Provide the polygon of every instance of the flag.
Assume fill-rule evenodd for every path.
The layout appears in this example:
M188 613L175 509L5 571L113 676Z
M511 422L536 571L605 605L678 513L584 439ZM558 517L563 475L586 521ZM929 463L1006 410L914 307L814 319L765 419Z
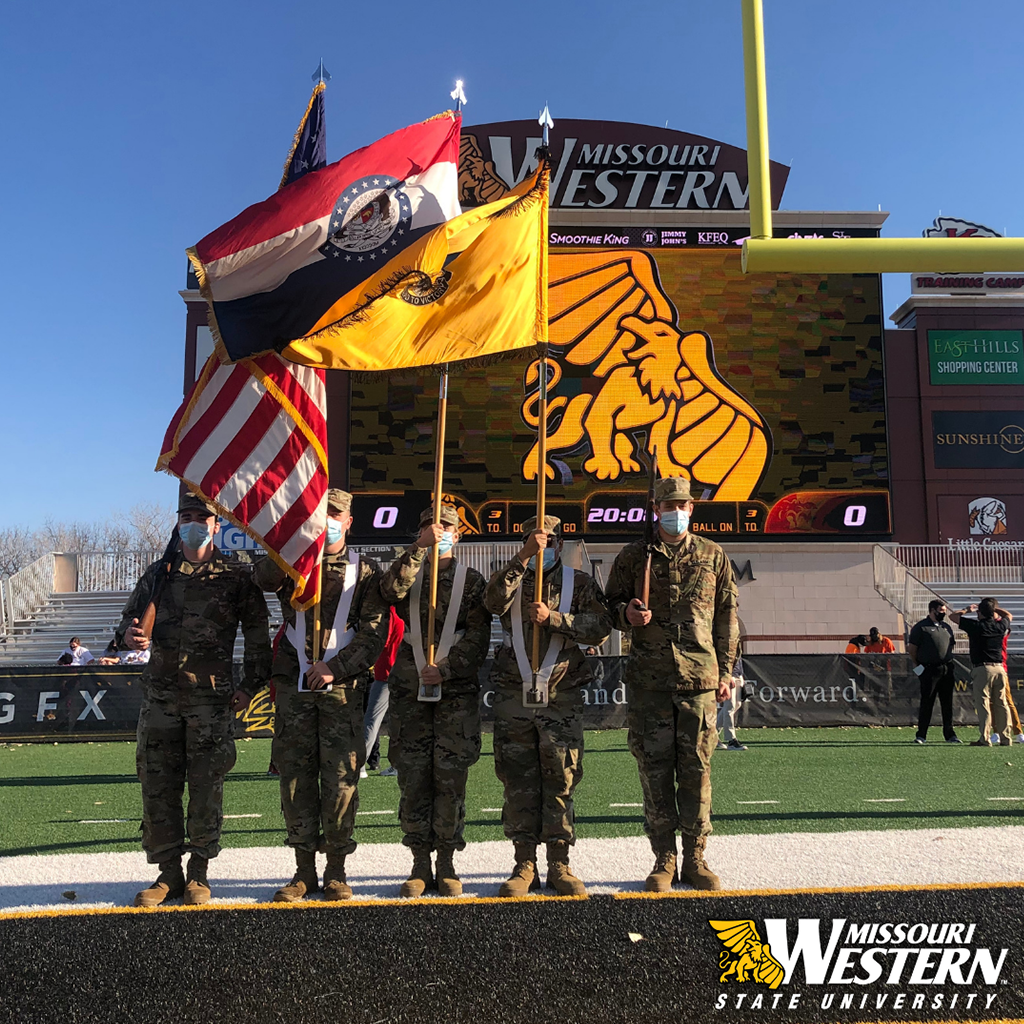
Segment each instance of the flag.
M326 131L324 93L327 85L321 80L314 88L306 111L295 134L292 146L285 163L282 177L279 188L286 186L311 171L319 170L327 166Z
M548 163L544 159L533 176L503 198L448 221L413 244L324 313L308 336L291 342L281 353L285 358L311 366L366 372L386 372L394 369L503 358L508 352L547 343L547 273Z
M328 477L324 372L288 362L272 353L227 366L211 354L196 383L168 427L156 468L174 475L217 508L218 512L254 538L295 582L294 606L308 608L318 597L319 565L325 534Z
M325 312L395 255L445 221L459 214L457 174L461 116L449 112L396 132L321 169L308 172L203 238L188 252L210 310L210 323L222 361L232 361L281 348L312 331Z

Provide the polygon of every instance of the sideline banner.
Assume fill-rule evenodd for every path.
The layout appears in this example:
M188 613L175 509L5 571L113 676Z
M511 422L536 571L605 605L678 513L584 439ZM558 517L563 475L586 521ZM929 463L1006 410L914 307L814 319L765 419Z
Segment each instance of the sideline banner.
M916 726L920 695L919 681L907 655L751 655L744 657L745 686L737 715L738 727ZM0 742L18 741L132 739L144 693L136 666L0 667ZM594 680L580 690L586 729L619 728L627 724L628 695L623 679L624 658L591 658ZM268 688L263 688L236 718L235 738L273 736L274 708ZM954 721L959 727L976 724L968 661L957 658ZM1024 655L1009 658L1011 690L1018 705L1024 698ZM486 725L492 718L493 691L487 682L492 662L486 661L481 671L481 712ZM937 728L941 717L936 705L932 720Z

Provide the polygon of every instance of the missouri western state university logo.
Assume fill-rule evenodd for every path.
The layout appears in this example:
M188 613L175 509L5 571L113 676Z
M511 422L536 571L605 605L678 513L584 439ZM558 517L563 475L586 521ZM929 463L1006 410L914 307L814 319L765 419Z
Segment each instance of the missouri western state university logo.
M677 310L663 290L654 258L640 250L549 254L549 343L561 351L561 362L548 358L548 476L554 479L554 467L568 456L581 454L583 472L599 481L614 481L632 475L646 479L649 460L657 450L660 474L690 477L698 495L721 501L747 500L756 493L772 456L772 438L763 417L717 370L712 339L705 333L680 328ZM537 360L526 369L521 416L529 428L538 429L540 364ZM523 460L524 479L535 479L538 471L538 445L534 445ZM567 377L573 367L585 368L580 376Z
M781 983L785 974L783 967L772 955L769 944L762 941L754 921L749 920L710 920L709 925L714 929L725 948L720 954L719 967L723 969L719 980L722 984L731 978L740 983L751 981L763 984L774 991Z
M1000 994L1000 978L1010 949L975 945L976 924L965 922L862 922L845 919L764 919L708 920L720 944L717 967L719 990L712 1005L717 1009L792 1011L811 1002L822 1009L847 1010L853 1015L864 1011L939 1010L971 1015L992 1009Z

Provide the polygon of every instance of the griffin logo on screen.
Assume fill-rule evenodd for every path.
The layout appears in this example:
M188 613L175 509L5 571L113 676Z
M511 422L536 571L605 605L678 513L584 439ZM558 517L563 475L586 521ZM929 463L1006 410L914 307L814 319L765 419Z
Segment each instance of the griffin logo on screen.
M772 457L772 436L760 413L717 372L712 339L704 332L680 330L676 310L662 288L654 259L643 251L551 253L549 277L550 344L560 347L565 364L589 368L589 378L577 394L558 394L564 371L555 358L548 359L548 453L556 465L571 453L584 452L583 471L597 481L614 481L625 475L646 475L647 469L635 456L642 454L646 462L656 448L661 476L686 476L693 480L695 495L720 501L746 500L756 493ZM521 414L526 425L538 429L539 359L526 368ZM535 480L539 466L536 444L523 459L523 478ZM555 480L555 467L549 464L546 474Z
M785 975L784 967L772 956L769 944L762 940L753 919L742 920L709 920L709 925L713 928L724 947L719 956L720 983L726 983L730 980L740 983L754 982L765 985L774 991L781 984Z

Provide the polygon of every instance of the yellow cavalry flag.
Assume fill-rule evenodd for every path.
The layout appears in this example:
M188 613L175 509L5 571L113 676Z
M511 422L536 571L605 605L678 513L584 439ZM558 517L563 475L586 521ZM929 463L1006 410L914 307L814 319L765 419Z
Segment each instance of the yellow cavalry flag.
M535 174L501 199L457 216L429 232L330 308L307 335L290 343L280 352L284 358L310 366L370 373L471 361L478 363L503 358L507 353L547 343L547 283L548 165L543 159Z

